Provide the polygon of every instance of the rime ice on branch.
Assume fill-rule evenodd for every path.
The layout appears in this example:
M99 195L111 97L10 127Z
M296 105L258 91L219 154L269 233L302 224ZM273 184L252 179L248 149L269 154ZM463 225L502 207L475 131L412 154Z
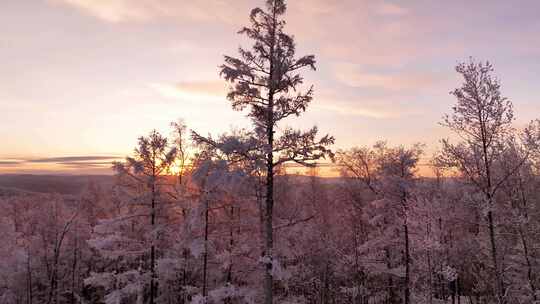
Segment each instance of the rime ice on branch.
M279 122L290 116L298 116L304 112L313 98L313 86L303 91L298 91L304 80L299 71L306 67L315 70L315 57L311 55L295 57L296 46L293 37L284 32L285 22L283 18L286 11L285 0L267 0L265 9L259 8L253 9L250 15L251 26L242 28L239 32L253 41L251 49L239 48L239 57L225 56L225 62L220 68L220 73L231 85L227 98L231 101L233 109L240 111L247 109L257 134L261 141L259 148L264 152L264 160L266 164L266 188L264 218L265 247L263 255L265 271L264 296L266 304L271 304L273 300L272 260L273 256L273 219L274 198L273 181L275 166L291 161L308 166L314 161L333 154L327 147L334 143L334 138L327 135L317 141L316 137L318 130L315 126L306 132L286 128L277 137L275 131ZM194 135L197 140L204 141L200 136Z

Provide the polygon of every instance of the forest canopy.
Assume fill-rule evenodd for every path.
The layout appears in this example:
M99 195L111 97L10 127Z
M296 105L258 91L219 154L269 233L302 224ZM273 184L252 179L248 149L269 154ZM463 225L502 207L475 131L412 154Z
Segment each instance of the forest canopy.
M540 304L540 119L521 127L516 127L512 99L504 94L499 76L491 62L469 58L454 67L460 81L450 93L455 101L438 123L452 134L450 138L441 138L436 154L428 155L425 144L400 145L381 140L372 145L335 150L335 136L320 133L317 125L304 129L289 128L289 121L300 121L316 100L316 88L305 81L305 75L317 72L317 56L297 52L295 37L287 31L285 0L268 0L250 12L248 24L238 30L243 44L234 55L225 55L216 72L228 86L226 97L232 111L242 112L252 124L225 133L203 135L180 120L172 123L169 136L153 130L138 139L132 154L111 164L115 175L110 182L91 181L72 191L32 191L0 187L0 303L95 304L238 304L242 303L287 304L457 304ZM335 178L326 178L319 175L320 163L333 164ZM287 166L307 167L307 175L289 174ZM427 162L431 171L428 178L417 173Z

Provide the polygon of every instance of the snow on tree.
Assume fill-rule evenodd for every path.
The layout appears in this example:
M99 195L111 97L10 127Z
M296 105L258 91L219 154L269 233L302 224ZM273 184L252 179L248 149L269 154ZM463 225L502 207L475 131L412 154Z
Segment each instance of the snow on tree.
M393 286L394 280L403 281L403 303L410 303L412 285L411 280L411 254L409 230L410 226L410 205L414 201L415 171L422 152L422 145L416 145L410 148L400 147L390 148L383 142L378 142L372 149L364 148L355 148L348 152L339 152L337 159L343 168L342 175L358 180L374 195L374 199L365 208L364 218L373 229L371 233L375 235L357 247L361 248L360 253L377 262L364 266L372 273L378 273L388 276L388 285ZM393 293L393 288L389 288L388 299L393 302L395 297L402 297Z
M513 132L511 124L514 119L512 105L510 101L500 93L500 81L491 75L494 70L492 65L488 62L484 63L471 60L467 63L460 63L455 69L464 79L463 85L450 93L456 97L457 102L451 115L446 115L442 124L460 136L463 140L455 145L445 138L442 142L442 150L438 160L440 164L456 168L482 195L482 199L477 203L484 204L486 211L486 219L489 231L490 254L493 265L494 280L497 300L501 303L506 303L506 284L503 277L503 259L500 255L498 243L498 234L496 230L496 223L497 219L494 213L496 202L494 198L503 183L508 179L508 175L497 176L494 171L495 164L502 161L504 150L503 142ZM520 168L522 161L513 164L512 172Z
M117 162L113 164L117 175L118 206L115 215L111 218L101 221L95 229L96 235L93 239L89 240L89 244L108 258L116 261L116 269L102 274L96 273L86 280L87 284L100 284L100 277L104 275L108 276L112 285L104 286L108 292L106 298L106 302L111 303L127 298L134 299L141 301L146 296L147 282L149 283L148 293L150 303L154 304L158 293L157 284L156 261L161 254L156 248L158 243L163 241L162 230L164 223L158 223L159 219L166 219L166 213L167 197L163 190L169 184L165 175L175 160L177 151L174 147L170 149L168 140L155 130L146 137L140 137L133 157L127 157L124 163Z
M285 22L282 18L286 10L285 0L266 0L266 9L254 8L250 15L251 27L243 27L239 32L255 42L250 50L239 47L240 58L225 56L225 62L221 67L221 75L232 85L227 97L232 103L233 109L241 111L248 108L248 115L254 123L255 131L262 140L258 149L263 152L266 165L264 220L265 246L263 255L266 262L264 266L264 296L266 304L272 304L273 297L272 261L274 257L273 248L274 177L275 167L290 161L306 165L310 162L332 154L326 147L334 142L333 137L325 136L317 140L318 129L315 127L305 132L284 128L280 136L276 137L276 128L279 122L290 116L298 116L305 111L313 97L313 87L308 88L305 92L296 91L303 82L303 77L297 72L305 66L315 70L315 57L311 55L295 58L296 48L293 37L284 32Z

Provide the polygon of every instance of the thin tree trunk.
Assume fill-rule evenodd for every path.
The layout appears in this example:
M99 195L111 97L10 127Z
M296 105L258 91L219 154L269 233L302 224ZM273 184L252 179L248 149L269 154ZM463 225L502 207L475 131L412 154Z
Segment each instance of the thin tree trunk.
M442 281L442 277L441 275L437 275L437 290L439 297L444 299L445 298L444 291L444 287ZM444 238L442 226L442 218L440 217L438 218L439 232L439 243L446 246L446 244ZM441 273L443 269L443 267L441 261L439 261L439 273Z
M208 224L209 216L209 210L208 201L205 197L204 202L205 200L205 212L204 216L205 220L204 237L204 243L203 264L203 283L202 294L206 299L207 293L207 276L208 254L208 242L209 222Z
M55 298L56 289L57 283L56 285L57 275L57 267L58 263L57 250L57 245L55 244L52 269L49 283L50 287L49 292L48 299L47 303L53 303L53 299L55 302L56 296Z
M433 284L432 271L431 252L431 248L428 248L427 255L428 275L428 281L429 287L428 291L429 295L428 296L428 303L431 304L433 303ZM430 239L431 231L430 223L427 224L427 229L428 239Z
M187 300L187 296L185 288L187 284L187 271L188 259L189 253L188 255L188 250L184 248L182 251L183 260L182 275L182 279L181 292L180 297L178 302L182 304L185 304ZM185 220L187 212L184 208L182 208L182 212L183 220Z
M524 231L523 232L523 228L520 223L518 228L524 252L524 256L526 261L527 267L527 277L530 289L531 289L532 296L535 303L539 300L536 294L536 287L534 283L533 273L532 266L529 256L529 246L528 246ZM521 198L523 206L525 218L529 219L528 218L527 201L526 197L522 178L518 170L519 191L520 189Z
M359 263L358 246L359 248L358 235L358 229L357 224L355 219L352 223L353 227L353 237L352 237L354 248L354 258L355 272L357 280L356 284L360 291L360 288L362 284L360 274ZM357 302L358 295L355 297L353 294L352 304L356 304Z
M76 284L75 282L76 276L77 258L78 239L77 230L76 232L75 243L75 247L73 251L73 256L72 273L71 292L71 303L74 304L75 304L75 292Z
M32 304L33 298L32 289L32 276L30 256L30 252L28 249L27 264L27 279L28 283L27 292L27 302L28 304Z
M155 273L155 237L154 233L156 212L155 213L156 195L156 190L155 185L156 181L155 164L155 157L154 159L153 166L152 179L151 192L152 190L151 196L152 194L151 201L151 227L152 231L151 246L150 268L151 272L150 289L150 304L155 304L155 299L156 295L155 294L156 290L155 281L156 278Z
M504 298L504 285L500 271L497 254L497 248L496 243L494 222L492 209L494 205L493 199L492 186L491 167L488 158L488 140L486 134L486 128L482 113L480 110L478 115L480 123L483 154L483 158L487 187L485 191L486 196L489 206L488 218L489 234L491 246L491 254L493 263L495 270L497 296L500 304L505 303Z
M495 230L493 220L493 214L491 210L488 213L488 220L489 232L491 247L491 255L495 270L497 289L497 296L500 304L504 303L504 287L501 276L500 271L497 255L497 251L495 235Z
M405 304L409 304L410 302L410 259L409 246L408 227L407 223L405 223L404 228L405 236L404 234L405 242L405 266L406 270L405 277Z
M234 243L234 207L233 203L231 203L230 210L230 217L229 238L229 264L227 268L226 281L227 284L230 285L232 284L233 255ZM232 299L228 297L227 297L223 303L228 304L232 303Z
M183 268L182 287L182 296L181 303L184 304L187 302L187 294L186 290L187 282L187 270L189 254L187 249L185 249L183 250L184 262Z
M227 268L227 273L226 282L230 284L232 283L232 281L233 255L232 255L234 247L234 205L231 205L230 212L231 220L229 234L229 252L230 256L228 270Z
M534 302L536 303L538 299L536 293L536 288L534 284L533 274L531 262L529 256L528 248L526 240L524 235L523 230L520 226L519 228L519 232L522 244L524 251L524 256L526 261L527 267L527 275L529 286L530 287Z
M459 278L459 274L456 279L457 298L457 304L461 304L461 287L460 289L461 280Z
M394 285L393 281L392 276L388 276L388 280L387 297L386 302L389 303L394 303L395 294L394 293ZM385 250L386 262L387 266L386 264L388 270L391 270L392 264L391 266L390 252L388 248L386 248Z

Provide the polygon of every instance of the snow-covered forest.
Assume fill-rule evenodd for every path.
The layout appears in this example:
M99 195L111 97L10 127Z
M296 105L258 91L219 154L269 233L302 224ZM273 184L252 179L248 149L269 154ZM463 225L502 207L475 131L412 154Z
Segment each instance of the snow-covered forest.
M137 140L133 154L113 164L113 185L89 183L79 195L0 191L0 304L72 303L143 304L215 304L219 303L356 304L527 304L540 303L540 119L522 127L516 126L511 100L500 90L504 75L498 75L491 63L470 58L454 68L462 82L449 89L456 102L437 123L447 127L449 138L442 138L435 154L428 154L423 143L407 146L380 141L371 146L360 146L346 150L334 149L334 136L318 133L317 126L305 131L285 127L288 121L300 120L312 101L316 102L313 87L303 82L305 73L316 73L316 56L297 54L294 37L286 32L286 1L272 0L251 12L250 23L239 31L245 45L236 54L226 55L217 72L230 87L227 97L234 111L243 111L252 122L252 128L233 130L224 134L203 135L180 121L172 123L169 135L151 131ZM332 164L334 177L320 175L320 164ZM308 168L305 174L291 174L286 167L291 164ZM429 174L418 173L422 163L429 163Z

